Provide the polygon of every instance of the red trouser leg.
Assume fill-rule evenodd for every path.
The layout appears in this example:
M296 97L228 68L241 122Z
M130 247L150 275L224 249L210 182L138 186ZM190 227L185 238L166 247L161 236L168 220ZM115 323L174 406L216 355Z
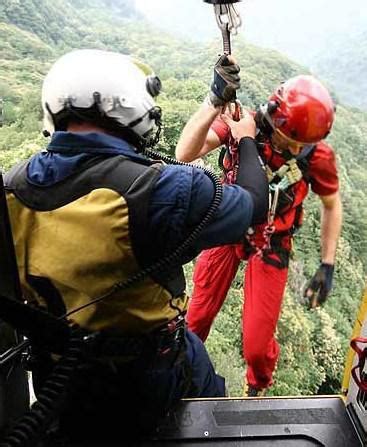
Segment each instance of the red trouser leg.
M226 297L232 281L236 274L241 259L237 255L235 245L227 245L206 250L200 254L196 263L193 278L194 284L194 288L186 317L189 329L193 332L204 342L208 335L213 321L220 309Z
M245 360L247 364L247 381L249 385L256 389L266 388L272 384L272 376L279 354L279 346L275 338L275 331L279 316L288 273L288 268L280 269L264 262L263 258L256 256L251 256L248 263L245 275L245 288L244 292L245 296L243 314L243 352Z

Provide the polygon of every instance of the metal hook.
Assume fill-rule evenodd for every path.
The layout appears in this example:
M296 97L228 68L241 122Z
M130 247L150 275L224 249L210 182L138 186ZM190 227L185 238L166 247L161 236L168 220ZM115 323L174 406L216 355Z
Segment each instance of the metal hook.
M205 2L213 4L217 24L222 33L223 43L223 54L231 54L231 48L230 35L231 33L236 34L238 29L242 23L240 15L235 8L234 3L242 0L204 0Z

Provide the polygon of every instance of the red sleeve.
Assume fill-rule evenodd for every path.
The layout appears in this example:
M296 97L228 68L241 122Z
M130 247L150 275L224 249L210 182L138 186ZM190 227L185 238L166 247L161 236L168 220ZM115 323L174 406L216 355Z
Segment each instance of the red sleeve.
M314 152L309 161L309 171L311 187L312 191L321 196L325 196L330 195L338 191L339 187L339 182L336 164L335 155L330 146L323 142L318 143Z
M229 128L220 117L217 117L214 121L211 126L211 128L217 135L221 142L221 144L225 144L228 142L230 135L230 130Z

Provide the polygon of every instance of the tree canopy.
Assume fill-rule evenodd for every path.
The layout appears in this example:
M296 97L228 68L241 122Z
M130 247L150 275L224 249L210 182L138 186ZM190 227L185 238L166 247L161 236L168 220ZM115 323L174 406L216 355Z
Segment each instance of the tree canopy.
M4 102L4 125L0 129L0 168L5 171L18 161L45 147L48 141L41 135L42 123L40 92L42 79L51 63L61 54L71 49L89 47L114 50L135 55L151 65L163 80L163 91L158 101L163 110L164 127L159 149L172 154L183 125L205 97L212 74L212 68L221 46L220 38L208 45L188 43L171 37L145 24L136 12L132 1L82 0L3 0L0 6L0 30L3 37L0 42L0 96ZM345 353L361 296L367 269L367 211L365 193L367 189L366 175L367 115L359 110L346 107L339 103L337 107L337 118L328 142L335 148L339 168L344 211L344 225L339 245L333 292L324 308L310 312L299 303L305 282L316 270L320 259L319 240L320 232L319 199L314 196L307 199L305 224L296 238L296 244L290 268L290 277L277 334L283 349L271 394L306 394L335 392L339 391ZM242 268L236 279L208 340L207 345L218 370L227 377L231 395L241 394L244 369L241 354ZM241 67L242 87L239 97L246 107L253 108L264 101L279 82L307 70L278 53L258 48L238 39L233 48ZM191 287L192 262L186 268L189 291ZM216 153L207 157L207 163L216 166Z

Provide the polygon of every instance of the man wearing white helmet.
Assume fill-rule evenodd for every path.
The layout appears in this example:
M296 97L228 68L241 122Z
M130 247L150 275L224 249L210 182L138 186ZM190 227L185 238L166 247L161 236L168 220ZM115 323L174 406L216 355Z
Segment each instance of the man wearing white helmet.
M78 50L61 57L53 66L44 81L42 95L45 131L53 137L47 148L11 171L6 177L7 199L24 297L27 301L80 328L89 345L88 352L77 372L60 417L61 425L70 436L94 437L121 436L122 424L125 437L153 426L157 419L182 397L211 397L224 395L224 380L216 375L202 342L184 326L188 298L186 294L182 265L195 257L201 249L239 241L254 218L265 214L267 203L267 182L254 144L255 124L251 116L239 122L237 130L240 156L244 162L236 184L223 187L222 196L216 194L213 182L204 171L190 166L165 165L147 158L140 153L152 141L158 140L151 135L156 124L160 127L161 112L152 98L160 92L160 82L145 65L121 54L96 50ZM203 104L208 128L226 103L234 98L239 82L238 65L222 57L215 66L214 79L207 102ZM39 388L56 360L53 355L48 362L38 361L35 372ZM215 195L217 204L208 217ZM204 219L207 225L198 228Z

